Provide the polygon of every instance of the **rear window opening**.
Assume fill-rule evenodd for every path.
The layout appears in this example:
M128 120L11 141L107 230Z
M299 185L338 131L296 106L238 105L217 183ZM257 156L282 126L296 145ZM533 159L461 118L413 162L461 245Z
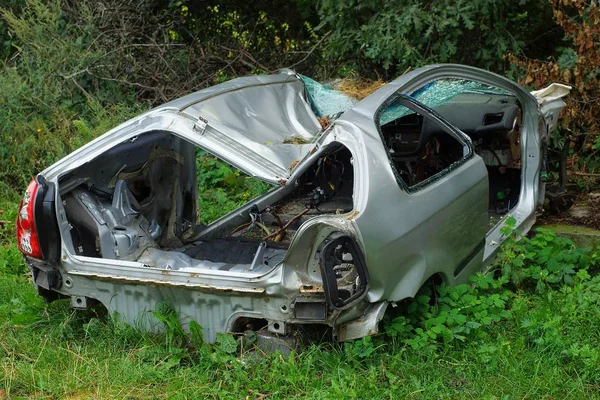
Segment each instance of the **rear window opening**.
M248 201L264 194L274 187L269 184L248 175L236 168L231 166L217 157L202 149L196 148L196 164L198 192L197 212L198 220L202 225L209 225L234 210Z
M353 210L353 189L354 173L349 150L340 144L332 144L321 150L310 165L291 165L290 169L301 168L303 172L283 186L275 186L250 176L208 152L168 132L156 131L146 133L118 145L95 159L60 178L59 191L69 224L73 254L97 258L137 261L154 268L198 271L204 269L233 273L259 274L270 270L283 260L290 242L298 228L309 219L321 215L348 213Z

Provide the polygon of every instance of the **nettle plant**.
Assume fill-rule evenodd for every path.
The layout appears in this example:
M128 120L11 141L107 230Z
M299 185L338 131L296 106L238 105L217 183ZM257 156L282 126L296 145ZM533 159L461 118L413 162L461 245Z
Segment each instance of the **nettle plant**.
M504 322L516 311L513 300L518 300L517 291L530 290L546 296L558 290L569 293L578 291L582 283L590 278L590 270L598 264L598 249L577 248L571 240L558 236L552 230L537 228L536 234L530 238L520 235L515 228L516 219L509 217L501 232L508 237L501 252L489 272L470 277L471 283L450 287L443 284L437 286L425 285L414 299L409 300L401 307L402 314L387 321L386 334L415 349L424 349L435 350L441 346L447 348L457 343L476 338L485 339L493 330L484 329ZM540 328L536 325L530 329Z
M491 273L486 274L479 274L471 278L471 284L465 284L452 287L442 284L432 289L429 285L409 303L405 313L393 319L388 325L386 331L388 335L399 339L414 349L434 349L441 345L448 347L455 342L463 342L470 336L485 336L486 332L479 328L499 323L511 315L507 310L507 303L514 293L504 287L508 281L505 277L496 278Z
M502 250L495 263L496 267L500 269L502 276L508 278L510 282L517 289L526 289L534 287L538 292L542 292L550 288L557 289L563 284L572 285L578 270L587 270L597 264L598 254L595 249L583 248L577 248L572 240L558 236L554 231L543 228L537 228L536 233L532 238L520 236L518 231L514 229L514 218L509 218L502 232L509 237L505 242Z

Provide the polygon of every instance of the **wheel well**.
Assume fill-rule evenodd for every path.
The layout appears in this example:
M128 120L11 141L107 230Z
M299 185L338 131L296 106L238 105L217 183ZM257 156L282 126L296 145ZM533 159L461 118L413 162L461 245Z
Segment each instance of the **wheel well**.
M238 318L232 323L230 332L235 333L242 333L248 330L256 331L260 331L261 329L265 329L268 325L268 321L265 319L242 316Z

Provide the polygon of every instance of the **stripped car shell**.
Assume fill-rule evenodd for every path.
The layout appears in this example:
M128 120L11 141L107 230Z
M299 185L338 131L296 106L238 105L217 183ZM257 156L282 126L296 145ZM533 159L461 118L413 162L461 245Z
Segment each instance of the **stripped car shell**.
M463 282L490 263L504 238L499 231L506 217L515 217L517 227L525 233L534 222L536 207L544 201L544 141L554 124L569 88L555 85L535 97L514 82L492 73L467 66L447 64L424 67L400 77L359 102L350 101L335 115L327 115L330 125L322 129L317 96L308 90L307 81L289 69L273 75L238 78L175 100L124 123L51 166L38 176L39 191L34 201L46 207L34 218L45 250L38 258L25 254L40 294L50 300L68 296L74 308L84 308L98 301L122 320L146 329L155 329L157 322L150 313L160 301L173 305L185 328L193 320L203 326L205 341L215 341L217 333L245 331L249 327L261 327L273 334L287 335L300 325L319 324L333 328L335 339L344 341L375 334L388 305L413 296L426 281L436 275L452 286ZM207 226L198 222L196 147L209 152L250 175L275 186L269 191ZM445 104L430 108L416 100L418 92L446 82L475 82L486 90L465 90ZM290 237L278 243L263 238L256 241L233 238L241 226L253 226L260 219L265 225L271 214L274 226ZM482 112L464 122L452 120L468 104L473 113ZM487 143L508 144L507 137L516 138L510 151ZM381 122L384 113L393 113L392 121ZM467 125L479 121L471 134Z

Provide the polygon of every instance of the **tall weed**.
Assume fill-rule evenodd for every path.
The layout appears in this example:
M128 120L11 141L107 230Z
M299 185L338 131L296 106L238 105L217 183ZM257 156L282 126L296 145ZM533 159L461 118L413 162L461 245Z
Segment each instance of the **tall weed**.
M18 51L9 64L0 65L0 145L0 196L15 198L35 174L104 131L109 121L112 125L138 113L144 106L135 104L133 94L122 90L115 82L91 77L85 72L107 56L108 51L94 44L93 38L100 33L93 23L93 15L83 6L78 9L82 18L88 24L71 24L61 9L61 1L44 2L37 0L27 0L23 10L18 15L9 9L0 10L0 15L13 35Z

